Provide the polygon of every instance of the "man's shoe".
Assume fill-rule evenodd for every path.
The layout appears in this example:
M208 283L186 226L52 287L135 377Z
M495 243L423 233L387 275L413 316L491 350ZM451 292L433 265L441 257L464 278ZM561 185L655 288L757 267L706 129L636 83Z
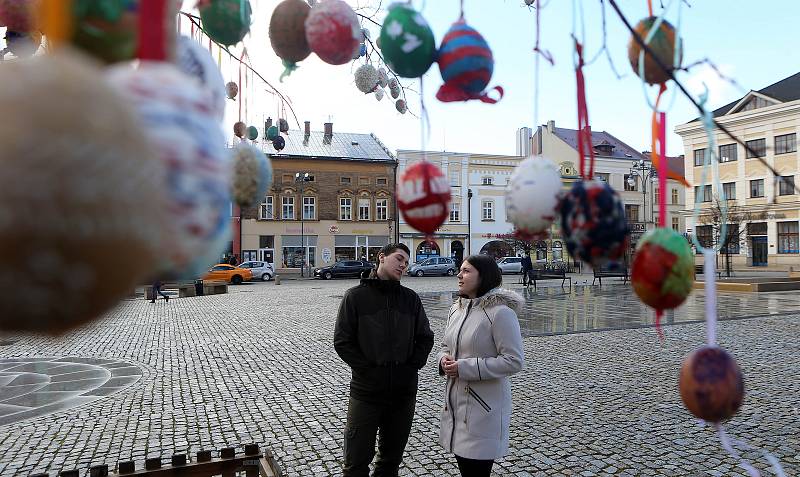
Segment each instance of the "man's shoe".
M155 303L155 300L151 300L150 303Z
M169 301L169 296L165 296L166 303L167 302Z

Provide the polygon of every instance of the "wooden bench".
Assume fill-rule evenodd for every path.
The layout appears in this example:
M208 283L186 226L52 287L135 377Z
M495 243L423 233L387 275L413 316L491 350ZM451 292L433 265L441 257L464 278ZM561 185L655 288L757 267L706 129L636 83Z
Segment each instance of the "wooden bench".
M626 283L628 280L628 271L627 267L601 267L593 269L593 286L597 279L602 287L602 278L607 278L614 277L623 278L623 283Z
M529 276L530 280L529 283L532 282L536 291L537 287L537 280L562 279L561 286L563 289L564 281L568 281L571 289L571 280L566 276L567 270L564 268L547 268L543 269L535 269L531 271Z

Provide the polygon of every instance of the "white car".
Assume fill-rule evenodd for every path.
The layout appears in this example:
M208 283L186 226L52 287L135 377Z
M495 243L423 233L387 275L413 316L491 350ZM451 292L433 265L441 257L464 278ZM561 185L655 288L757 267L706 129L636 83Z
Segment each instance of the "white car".
M248 261L240 264L239 267L248 269L252 272L253 280L258 280L267 281L272 279L275 275L273 266L271 263L262 261Z
M496 262L502 273L511 273L518 274L522 272L522 257L504 257Z

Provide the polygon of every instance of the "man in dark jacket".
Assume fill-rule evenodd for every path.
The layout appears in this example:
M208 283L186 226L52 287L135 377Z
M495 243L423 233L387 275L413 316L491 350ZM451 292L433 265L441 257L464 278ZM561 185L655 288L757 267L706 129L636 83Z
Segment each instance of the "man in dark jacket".
M360 284L347 291L340 306L334 334L334 345L338 354L351 368L350 395L344 441L344 477L366 477L375 452L376 432L378 436L378 455L373 476L397 476L412 424L418 383L418 370L425 365L433 344L434 337L420 299L414 291L400 285L400 280L408 266L409 250L404 244L390 244L383 247L378 256L378 267L373 277L361 280Z
M532 261L530 257L529 253L526 253L521 262L522 275L523 285L528 286L532 281L531 276L533 268Z

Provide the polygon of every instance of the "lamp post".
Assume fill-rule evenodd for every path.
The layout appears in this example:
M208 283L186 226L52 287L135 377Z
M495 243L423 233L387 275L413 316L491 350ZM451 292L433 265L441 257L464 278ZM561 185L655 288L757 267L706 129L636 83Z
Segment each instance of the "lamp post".
M657 178L657 170L652 165L647 163L643 160L639 160L634 162L630 169L627 184L631 187L635 187L638 178L642 183L643 205L643 222L647 223L646 214L646 204L647 184ZM651 222L653 218L653 205L651 200Z
M301 211L300 215L301 227L301 239L302 257L303 255L301 266L301 277L304 277L304 272L307 260L307 249L304 238L304 200L303 196L304 188L304 183L309 180L310 174L307 172L299 172L295 174L295 182L299 183L300 191L300 206Z

